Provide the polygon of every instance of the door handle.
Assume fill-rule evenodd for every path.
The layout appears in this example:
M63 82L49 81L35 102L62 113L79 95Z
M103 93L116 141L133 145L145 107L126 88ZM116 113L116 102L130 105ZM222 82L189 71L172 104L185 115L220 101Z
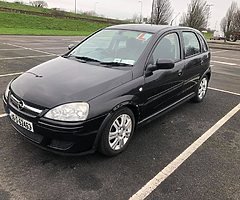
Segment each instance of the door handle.
M178 72L178 76L181 76L183 74L182 70L179 70Z

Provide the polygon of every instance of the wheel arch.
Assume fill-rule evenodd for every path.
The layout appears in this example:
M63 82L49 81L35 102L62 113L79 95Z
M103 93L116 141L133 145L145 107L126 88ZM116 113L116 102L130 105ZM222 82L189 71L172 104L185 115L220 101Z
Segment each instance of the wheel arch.
M211 72L210 71L206 73L205 76L207 76L208 80L209 81L211 77Z
M101 136L105 127L112 116L112 114L119 110L120 109L125 107L129 109L133 112L135 119L135 126L134 128L135 130L139 119L140 113L138 105L134 104L134 102L130 101L126 101L121 103L120 103L112 108L112 110L108 113L100 127L95 140L93 148L96 150L98 147Z

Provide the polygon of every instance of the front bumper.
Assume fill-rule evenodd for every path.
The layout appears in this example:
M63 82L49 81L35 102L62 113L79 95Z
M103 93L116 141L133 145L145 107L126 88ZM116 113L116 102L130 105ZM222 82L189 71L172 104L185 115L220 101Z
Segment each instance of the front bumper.
M8 115L10 110L17 115L22 118L33 123L34 134L31 132L23 128L14 122L10 119L12 126L23 136L32 143L43 149L50 151L54 153L65 155L79 155L91 153L95 151L97 144L97 137L100 127L104 120L106 116L102 116L83 122L73 123L57 122L53 120L50 120L40 116L33 117L25 114L20 111L13 106L3 97L3 101L5 110Z

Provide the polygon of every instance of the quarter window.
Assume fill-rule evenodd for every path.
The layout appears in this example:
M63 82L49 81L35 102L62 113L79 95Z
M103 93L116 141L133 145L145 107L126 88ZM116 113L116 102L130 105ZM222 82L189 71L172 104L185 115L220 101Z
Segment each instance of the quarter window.
M200 40L202 45L202 50L203 52L207 52L208 50L208 48L206 42L203 38L203 36L199 35Z
M184 45L185 49L185 57L187 57L200 53L200 45L199 40L198 40L196 35L192 32L183 32Z
M168 59L172 60L175 62L180 60L180 49L179 38L177 34L176 33L172 33L163 37L158 44L154 51L152 55L154 65L156 63L158 59L163 59L161 60Z

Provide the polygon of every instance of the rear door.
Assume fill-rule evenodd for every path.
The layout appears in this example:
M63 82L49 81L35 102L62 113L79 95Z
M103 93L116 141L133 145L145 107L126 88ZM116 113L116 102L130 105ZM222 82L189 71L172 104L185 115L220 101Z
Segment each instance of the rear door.
M183 87L182 95L180 96L185 96L195 91L195 89L201 76L203 63L204 65L203 56L201 50L201 44L198 37L196 33L192 31L182 31L183 50L184 54L185 66L183 70L183 77L185 81Z

